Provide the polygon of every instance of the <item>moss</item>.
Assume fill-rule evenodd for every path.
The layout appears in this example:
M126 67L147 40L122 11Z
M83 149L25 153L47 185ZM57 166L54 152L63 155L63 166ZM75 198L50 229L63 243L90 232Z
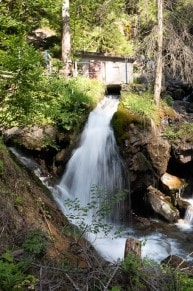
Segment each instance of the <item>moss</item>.
M112 121L112 125L114 129L115 135L118 143L119 143L124 140L129 139L129 132L128 134L129 129L129 125L132 124L136 125L139 128L144 128L149 126L150 124L146 118L138 115L121 106L117 109L119 110L114 114Z
M119 108L117 112L114 115L112 121L112 125L114 129L115 134L118 142L119 142L124 139L128 139L128 137L127 130L129 129L129 125L132 123L137 124L142 124L142 120L137 116L126 109L122 108Z

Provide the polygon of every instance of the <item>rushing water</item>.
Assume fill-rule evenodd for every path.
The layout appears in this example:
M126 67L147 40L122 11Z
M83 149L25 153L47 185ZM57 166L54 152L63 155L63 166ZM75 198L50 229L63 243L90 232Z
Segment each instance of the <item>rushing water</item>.
M123 189L125 185L123 170L112 128L111 128L110 123L112 116L117 109L118 103L118 99L116 98L105 97L90 114L84 130L81 136L80 145L74 152L67 166L66 170L58 187L60 194L59 203L63 205L65 197L78 198L81 206L85 206L90 202L92 193L91 189L95 186L99 186L103 189L111 192L117 189Z
M60 183L53 188L49 187L53 194L54 199L60 208L73 224L84 228L89 225L86 238L90 241L101 255L110 261L115 261L120 258L123 259L124 254L125 242L128 237L133 237L145 242L142 248L142 257L148 257L159 262L171 254L176 254L190 261L192 257L187 257L193 250L190 242L192 234L190 228L179 228L175 225L162 222L155 220L149 225L135 224L124 226L124 230L120 233L120 237L115 237L114 233L119 229L120 213L123 213L125 205L118 203L115 198L116 205L113 209L113 215L107 215L105 220L104 212L100 212L100 207L103 202L104 209L108 209L119 190L128 188L128 175L125 175L112 129L110 124L113 114L116 112L119 100L117 98L105 97L90 114L80 139L79 145L73 154L67 165L66 169ZM48 188L47 179L41 176L38 165L30 159L25 157L20 153L12 149L22 162L33 170ZM107 237L105 234L106 229L106 224L110 226ZM97 228L97 235L95 232Z

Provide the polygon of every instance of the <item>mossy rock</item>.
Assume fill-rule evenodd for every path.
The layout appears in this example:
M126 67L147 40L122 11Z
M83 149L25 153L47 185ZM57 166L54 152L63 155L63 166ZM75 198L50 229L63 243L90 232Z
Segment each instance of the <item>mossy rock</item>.
M117 112L114 115L112 121L112 125L114 129L115 135L118 143L122 141L125 137L127 134L128 129L129 131L129 126L131 123L140 125L142 124L142 120L137 116L126 109L122 108L119 108Z

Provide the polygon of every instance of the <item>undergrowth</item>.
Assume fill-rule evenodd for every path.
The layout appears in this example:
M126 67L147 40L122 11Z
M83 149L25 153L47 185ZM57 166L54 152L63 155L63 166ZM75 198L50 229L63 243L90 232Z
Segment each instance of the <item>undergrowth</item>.
M146 91L139 95L139 94L132 92L128 93L124 93L122 94L120 106L126 109L130 112L135 115L139 122L141 122L145 120L149 123L151 119L158 125L160 121L160 117L158 109L154 102L153 96L150 92Z
M178 122L176 123L166 127L164 133L164 134L170 141L175 142L179 141L180 140L182 142L193 142L193 124L189 122L185 123L180 123Z

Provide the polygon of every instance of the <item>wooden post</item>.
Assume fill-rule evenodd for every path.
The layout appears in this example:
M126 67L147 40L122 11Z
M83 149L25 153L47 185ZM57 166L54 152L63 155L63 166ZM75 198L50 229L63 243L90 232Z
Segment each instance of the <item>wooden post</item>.
M124 258L126 258L127 257L129 253L133 253L138 256L141 257L141 242L133 238L129 238L126 240L125 247Z

